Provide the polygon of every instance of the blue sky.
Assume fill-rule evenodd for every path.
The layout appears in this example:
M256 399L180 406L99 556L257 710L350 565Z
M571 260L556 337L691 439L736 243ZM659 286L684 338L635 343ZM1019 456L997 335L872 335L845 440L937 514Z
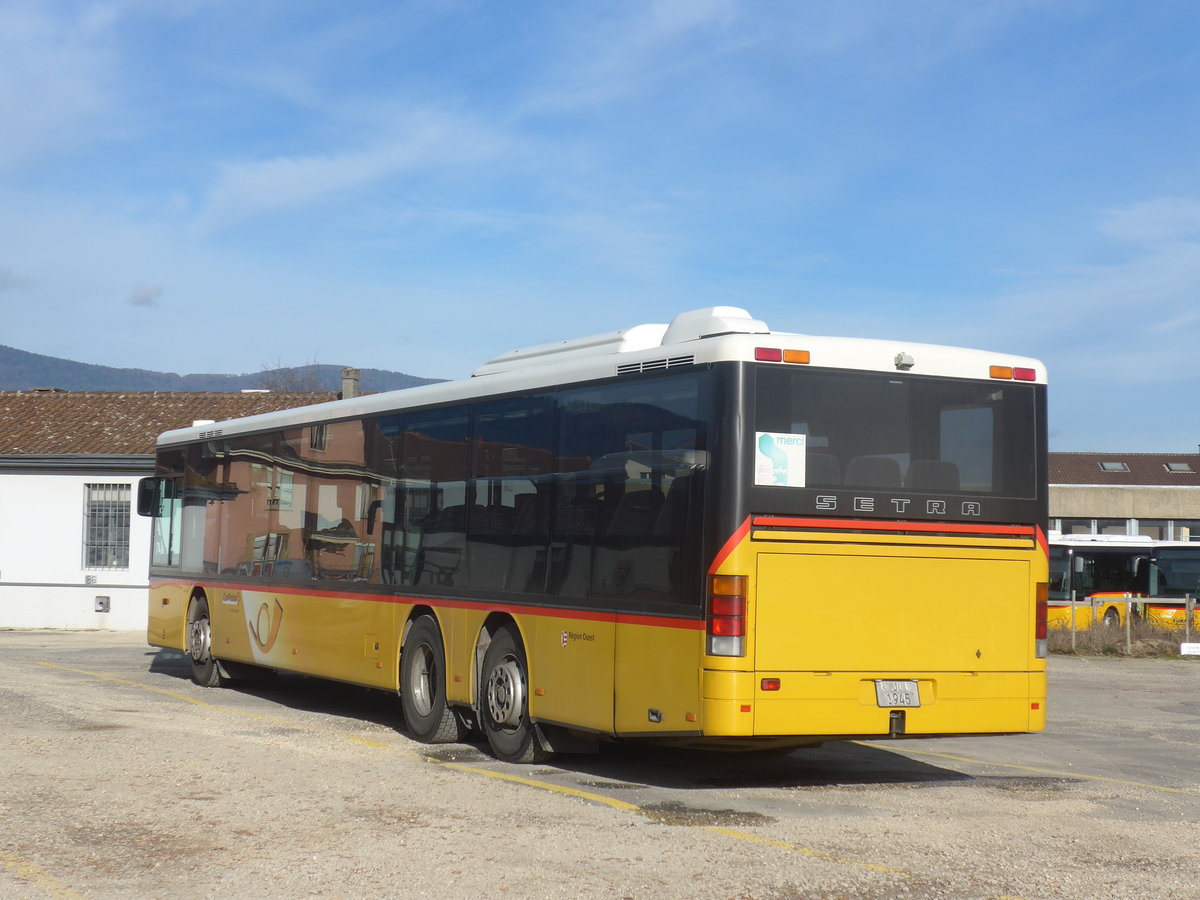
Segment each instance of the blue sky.
M1200 438L1200 6L1187 2L960 0L547 2L227 0L0 0L0 344L85 362L163 371L240 373L316 361L452 378L511 348L655 321L701 306L740 305L778 330L956 344L1040 357L1051 368L1051 449L1194 451Z

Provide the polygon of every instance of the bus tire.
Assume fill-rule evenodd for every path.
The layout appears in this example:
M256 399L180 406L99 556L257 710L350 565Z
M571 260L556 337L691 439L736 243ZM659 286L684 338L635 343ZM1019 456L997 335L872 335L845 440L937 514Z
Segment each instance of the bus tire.
M446 702L445 654L440 631L435 620L430 616L421 616L414 621L402 645L400 691L401 704L408 729L414 737L424 743L445 743L459 741L464 735L462 720Z
M209 687L216 687L221 685L221 673L217 663L212 656L212 627L206 598L199 594L194 596L189 607L186 632L187 650L191 660L193 681L200 686Z
M495 756L503 761L515 763L535 763L548 758L551 754L542 748L528 715L528 670L525 653L519 637L508 627L502 627L493 636L484 655L482 689L479 716L485 736Z

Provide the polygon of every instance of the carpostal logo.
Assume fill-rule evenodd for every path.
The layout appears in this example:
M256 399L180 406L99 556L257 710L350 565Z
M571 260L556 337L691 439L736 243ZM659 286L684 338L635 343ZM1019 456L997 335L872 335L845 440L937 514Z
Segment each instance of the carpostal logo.
M982 515L982 504L977 501L964 501L960 503L939 499L932 499L914 502L911 498L892 498L885 500L872 496L851 498L839 507L839 501L846 499L831 495L817 495L815 508L819 511L833 511L850 509L854 512L884 512L899 515L912 515L922 512L928 516L939 516L960 515L964 517L978 517Z

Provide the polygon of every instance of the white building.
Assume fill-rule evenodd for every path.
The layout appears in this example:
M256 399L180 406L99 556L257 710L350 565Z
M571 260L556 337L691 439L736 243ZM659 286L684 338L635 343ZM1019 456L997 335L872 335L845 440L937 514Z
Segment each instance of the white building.
M145 629L150 524L136 514L137 481L153 472L153 448L158 433L206 419L219 420L331 400L334 393L126 393L37 391L0 392L0 629Z

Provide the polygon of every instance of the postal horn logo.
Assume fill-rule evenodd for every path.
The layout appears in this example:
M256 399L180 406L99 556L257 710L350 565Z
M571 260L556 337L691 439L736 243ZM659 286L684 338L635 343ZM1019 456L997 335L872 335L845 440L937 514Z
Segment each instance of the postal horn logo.
M260 606L256 619L248 622L249 631L260 651L267 654L275 644L281 625L284 610L276 597L274 603L275 609L273 615L268 603L264 602Z

